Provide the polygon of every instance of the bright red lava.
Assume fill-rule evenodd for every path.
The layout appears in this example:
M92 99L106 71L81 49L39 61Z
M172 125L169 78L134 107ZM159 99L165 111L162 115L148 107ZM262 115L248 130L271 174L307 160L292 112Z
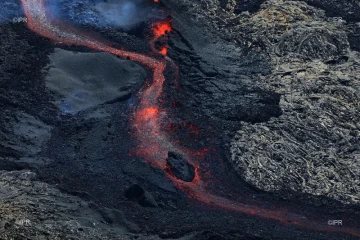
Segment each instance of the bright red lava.
M161 54L163 55L167 55L167 49L168 51L167 47L163 47L160 51Z
M155 46L155 42L159 39L161 38L163 39L167 39L169 31L170 33L172 29L171 24L171 20L167 18L167 19L162 20L159 22L152 24L151 28L152 32L152 38L150 42L150 46L153 52L157 52L165 56L167 55L168 47L167 45L161 47L159 51ZM169 59L168 59L168 60L172 61Z
M153 30L155 37L159 37L164 35L170 32L172 29L170 22L171 21L165 20L163 21L158 22L154 24L153 25Z
M174 150L181 153L190 160L190 162L196 166L196 176L192 183L184 182L178 179L171 174L167 174L168 178L176 185L191 197L207 204L218 207L230 210L258 216L269 219L277 220L285 224L289 224L303 227L315 230L333 232L341 232L360 237L359 229L346 227L337 227L324 225L307 219L300 215L294 214L282 209L272 210L236 202L213 194L205 190L206 185L202 179L199 172L199 164L186 153L188 151L179 148L172 144L165 132L161 130L160 121L167 118L167 112L159 107L159 98L162 92L165 79L163 73L167 63L172 61L168 57L162 58L155 58L142 54L130 52L112 47L108 45L102 40L98 40L83 32L56 20L50 15L43 0L21 0L27 19L28 28L40 35L60 43L85 46L98 51L106 52L141 63L153 70L153 81L149 87L145 87L139 92L140 103L134 113L134 121L133 126L135 134L141 144L138 146L137 155L143 157L145 161L166 171L166 158L169 150ZM172 30L169 21L163 21L153 26L155 38L153 42L158 38ZM197 132L196 128L191 127L193 131ZM160 53L164 54L165 50L161 50ZM199 153L200 157L205 153Z

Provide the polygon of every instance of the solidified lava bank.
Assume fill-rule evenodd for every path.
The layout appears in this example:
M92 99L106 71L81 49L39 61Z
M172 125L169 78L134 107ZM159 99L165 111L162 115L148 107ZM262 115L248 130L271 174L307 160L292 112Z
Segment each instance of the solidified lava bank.
M352 13L360 8L356 0L338 1L212 1L164 0L160 1L40 0L22 0L16 3L6 2L1 10L1 77L0 102L1 106L0 183L1 238L68 239L358 239L360 235L360 209L358 203L359 140L358 107L360 55L357 51L358 17ZM27 23L10 20L22 10ZM346 9L336 15L335 6ZM341 220L343 225L332 225L333 220Z

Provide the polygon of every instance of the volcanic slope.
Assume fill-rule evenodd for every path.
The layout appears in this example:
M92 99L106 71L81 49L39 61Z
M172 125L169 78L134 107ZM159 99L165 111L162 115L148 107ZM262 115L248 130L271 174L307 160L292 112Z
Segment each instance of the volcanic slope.
M25 190L17 190L23 194L19 197L5 195L1 199L7 198L6 209L19 207L13 202L22 200L28 209L26 217L15 215L15 211L6 213L11 216L4 221L4 236L42 236L54 239L74 237L81 239L116 239L131 236L143 239L169 238L196 239L326 239L354 239L350 236L313 231L289 226L242 214L228 213L223 210L192 202L169 182L165 181L163 172L144 163L141 159L131 156L128 150L136 147L132 142L130 115L137 102L135 95L89 107L73 115L61 114L60 108L53 104L56 95L46 87L45 74L41 73L48 63L47 58L54 50L55 46L49 41L40 37L26 29L22 24L10 24L1 28L2 51L2 77L1 102L2 106L1 129L6 145L1 143L1 150L4 154L2 168L7 170L28 168L38 173L40 180L31 173L1 174L5 186L13 184L16 190L22 183ZM224 130L231 133L235 129L240 129L241 125L258 126L253 124L281 117L280 92L262 83L265 77L272 76L273 57L264 43L257 45L260 38L247 38L235 35L244 31L225 25L216 24L213 14L226 20L237 21L235 25L247 27L260 21L238 11L234 16L250 20L242 25L221 8L218 1L200 1L201 5L187 1L163 1L174 18L174 30L170 39L169 55L180 67L180 79L183 92L172 86L173 82L166 82L169 95L175 99L174 106L182 106L170 113L175 118L187 120L200 127L215 124L220 140ZM32 192L25 187L40 184L46 193L53 192L54 198L43 196L44 201L69 204L70 208L63 208L66 216L39 214L30 206L37 206L25 192ZM286 205L288 201L248 188L229 168L229 175L246 194L268 200L263 205L274 203ZM131 48L146 50L144 41L130 35L126 36L114 30L103 31L105 36L118 40ZM322 202L329 203L330 199L314 198L310 201L324 207L320 210L314 204L306 208L325 213L328 209ZM344 207L341 214L359 216L355 208ZM68 51L94 53L86 48L76 47L65 47ZM67 193L62 195L50 185L42 184L39 180L54 184ZM140 195L125 195L126 189L140 189ZM29 226L18 224L18 219L28 219L35 224ZM48 204L43 212L55 212L56 204ZM218 138L214 144L221 153L223 144ZM77 213L71 209L79 209L78 204L83 204L85 213ZM69 227L64 227L63 221L48 221L54 219L65 218ZM54 227L35 230L45 223ZM77 217L92 216L81 223ZM293 205L307 206L306 202L299 201ZM217 10L205 8L208 4L215 6ZM14 181L12 174L22 181ZM188 19L197 19L198 25ZM245 47L254 42L254 48ZM328 53L314 52L321 56ZM334 211L334 218L340 212ZM199 140L199 145L207 145ZM34 61L39 64L34 68ZM31 194L37 196L39 191ZM236 7L241 6L241 0Z

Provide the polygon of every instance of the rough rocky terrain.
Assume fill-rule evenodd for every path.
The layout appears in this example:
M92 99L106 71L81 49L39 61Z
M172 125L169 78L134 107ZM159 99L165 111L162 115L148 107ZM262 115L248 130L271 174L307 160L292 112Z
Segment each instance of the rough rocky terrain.
M360 121L359 111L360 35L360 3L356 0L303 1L265 0L162 0L161 5L172 18L173 29L169 41L169 55L179 67L179 84L167 79L164 107L171 106L170 116L182 126L184 121L190 121L189 126L174 132L174 138L182 140L184 146L201 149L211 146L218 151L207 159L216 159L212 170L220 172L218 181L225 185L213 187L216 192L245 202L260 201L266 208L275 205L292 209L297 213L318 213L322 222L344 216L349 223L359 222ZM142 66L82 47L56 44L31 32L24 23L3 22L1 15L0 39L0 239L247 239L355 239L352 235L314 231L243 214L224 211L190 199L170 182L165 180L164 173L131 154L135 146L129 123L132 109L137 104L136 93L140 86L151 74ZM134 29L102 28L103 21L95 16L97 8L88 10L88 5L99 5L99 0L80 0L75 4L67 0L61 0L62 10L68 11L69 19L84 27L100 32L104 37L132 51L150 52L143 24ZM192 178L191 168L182 161L175 164ZM76 71L92 63L92 72ZM61 81L64 77L73 79L65 88ZM16 10L20 5L20 1L7 5ZM67 59L78 67L66 66ZM181 133L186 130L191 130L189 135ZM119 75L126 76L117 81Z
M357 20L340 14L341 19L326 16L326 12L302 2L290 1L267 1L262 4L259 11L250 16L239 19L239 24L234 32L240 32L264 48L271 58L274 69L271 75L261 77L255 82L262 85L264 89L272 90L282 95L280 103L283 114L278 118L273 118L266 123L254 124L243 123L232 144L232 160L246 180L257 187L269 191L287 188L317 195L324 195L348 203L357 203L360 199L360 181L359 177L360 155L359 143L360 125L359 99L360 95L360 54L356 50L358 43L351 44L348 39L348 34L357 23L344 20ZM250 22L255 24L251 29L247 28Z
M126 219L120 211L114 212L118 214L119 228L117 228L117 233L109 231L105 221L101 222L96 220L104 218L96 211L96 205L85 202L79 198L62 193L57 189L37 180L36 174L29 171L1 171L0 194L1 198L0 207L1 218L0 223L2 231L0 233L0 239L79 239L83 238L90 239L109 239L114 238L117 234L121 234L124 239L131 239L123 233L125 232L124 226L131 224Z
M231 161L246 181L263 190L269 191L288 189L319 195L324 195L346 203L357 203L360 197L359 158L359 78L359 40L360 17L356 13L360 8L359 1L283 1L279 0L267 1L202 1L192 4L190 9L186 8L188 2L184 0L179 3L195 19L210 18L209 26L220 33L220 37L228 41L228 45L235 45L244 50L258 54L264 59L269 59L271 73L256 70L241 79L251 78L251 84L280 95L281 117L278 109L271 110L275 116L269 122L253 124L257 119L237 115L227 116L225 106L217 116L233 121L227 124L236 126L241 120L241 129L231 142ZM245 70L236 73L246 75ZM218 104L211 101L207 100L208 104ZM265 120L262 115L259 119ZM237 106L243 109L247 107Z

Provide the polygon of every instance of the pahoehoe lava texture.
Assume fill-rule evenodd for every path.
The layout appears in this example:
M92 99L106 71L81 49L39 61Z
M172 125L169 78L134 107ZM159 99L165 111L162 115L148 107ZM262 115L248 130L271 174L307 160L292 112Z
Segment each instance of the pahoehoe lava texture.
M345 22L327 18L324 12L303 2L269 1L264 3L259 11L250 16L245 16L239 20L240 24L234 26L234 33L242 32L253 41L257 43L256 48L263 48L272 59L274 70L272 74L257 81L264 88L281 94L280 106L284 114L265 123L252 125L244 122L232 143L232 160L242 176L250 183L264 190L271 191L285 188L317 195L324 195L348 203L357 203L360 199L359 191L360 151L358 142L360 134L359 93L360 53L349 43L347 31L352 31L353 25L345 25ZM341 1L344 6L350 6L351 1ZM247 27L250 22L255 23L251 28ZM328 6L323 5L327 12ZM356 11L356 6L350 9Z

